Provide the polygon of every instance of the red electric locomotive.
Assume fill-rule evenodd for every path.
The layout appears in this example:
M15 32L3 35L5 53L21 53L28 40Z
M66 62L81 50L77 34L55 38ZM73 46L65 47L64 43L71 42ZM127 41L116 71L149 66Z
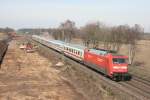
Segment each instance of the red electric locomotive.
M131 78L131 77L128 73L128 65L127 61L128 57L127 56L119 55L115 53L111 53L110 51L101 49L97 50L98 49L86 49L84 53L84 62L87 66L88 65L93 68L103 73L108 76L114 80L130 80Z

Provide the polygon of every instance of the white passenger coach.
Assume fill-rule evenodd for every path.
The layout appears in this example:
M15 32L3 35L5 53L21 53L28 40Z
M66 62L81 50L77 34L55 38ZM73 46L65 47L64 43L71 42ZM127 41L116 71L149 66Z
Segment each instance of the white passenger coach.
M32 38L34 40L41 43L41 44L46 45L46 46L56 50L57 51L63 53L67 56L71 57L77 60L82 61L84 58L84 51L86 48L86 47L78 45L67 43L66 43L62 41L57 40L53 40L45 39L44 37L36 36L38 35L33 35Z

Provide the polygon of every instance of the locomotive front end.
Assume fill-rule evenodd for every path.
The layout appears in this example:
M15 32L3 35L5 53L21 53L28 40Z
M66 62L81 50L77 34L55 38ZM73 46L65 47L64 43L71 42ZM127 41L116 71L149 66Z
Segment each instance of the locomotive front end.
M128 70L128 57L126 56L119 55L121 56L117 55L119 56L113 56L112 59L112 64L113 62L112 67L113 76L112 74L113 77L113 80L130 80L131 79L131 75L129 75Z

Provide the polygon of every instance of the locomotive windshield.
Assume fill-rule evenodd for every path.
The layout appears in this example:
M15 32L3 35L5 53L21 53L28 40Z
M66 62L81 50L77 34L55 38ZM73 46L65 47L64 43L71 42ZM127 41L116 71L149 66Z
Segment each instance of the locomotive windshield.
M113 58L113 63L116 64L120 64L127 63L126 59L122 58Z

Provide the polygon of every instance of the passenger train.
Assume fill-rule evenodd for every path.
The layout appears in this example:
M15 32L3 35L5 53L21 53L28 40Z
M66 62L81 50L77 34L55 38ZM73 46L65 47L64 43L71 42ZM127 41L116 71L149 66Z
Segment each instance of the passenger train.
M63 42L63 41L56 40L52 40L46 39L42 37L35 35L33 35L32 38L33 40L38 42L59 52L65 54L63 55L69 56L69 57L79 61L86 65L87 65L93 69L94 69L102 73L112 79L117 81L120 80L129 80L131 79L131 75L128 74L128 61L127 63L128 57L123 55L119 55L108 50L102 49L90 49L84 46L77 45Z

